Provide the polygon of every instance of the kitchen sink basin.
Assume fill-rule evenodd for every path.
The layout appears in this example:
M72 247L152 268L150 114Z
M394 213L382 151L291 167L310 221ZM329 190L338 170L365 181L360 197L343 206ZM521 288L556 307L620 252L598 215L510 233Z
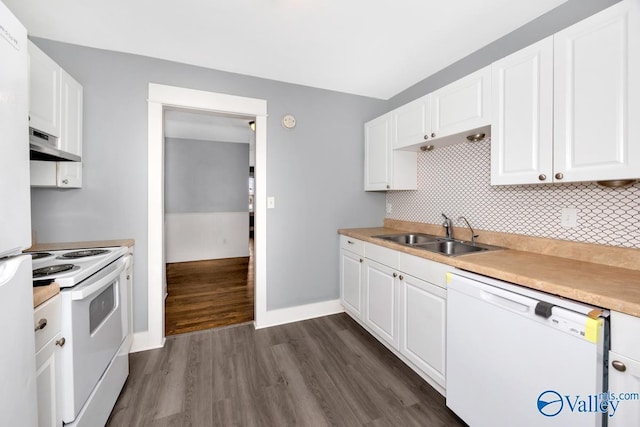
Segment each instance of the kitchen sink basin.
M486 251L490 248L449 240L442 240L442 241L416 246L422 249L443 254L449 256L453 256L476 252Z
M500 247L488 245L448 239L441 237L432 235L417 233L406 233L402 234L382 235L372 236L372 237L419 249L441 254L448 256L455 256L473 253L503 249Z
M413 246L418 245L429 243L434 243L438 242L441 238L431 235L416 233L406 234L384 235L372 236L375 238L386 240L405 245Z

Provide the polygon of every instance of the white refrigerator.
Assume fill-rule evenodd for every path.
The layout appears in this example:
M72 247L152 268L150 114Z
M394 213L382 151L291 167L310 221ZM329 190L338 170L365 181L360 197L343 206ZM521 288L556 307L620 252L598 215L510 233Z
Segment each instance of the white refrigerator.
M30 191L28 129L28 62L26 30L1 1L0 4L0 325L4 327L2 343L0 347L0 426L37 426L35 346L33 315L32 277L31 256L21 254L23 249L30 246Z

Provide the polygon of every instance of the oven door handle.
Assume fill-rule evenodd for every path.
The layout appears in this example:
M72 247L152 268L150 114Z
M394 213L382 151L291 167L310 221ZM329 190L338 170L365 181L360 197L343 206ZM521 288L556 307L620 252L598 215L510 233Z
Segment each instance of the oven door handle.
M84 300L97 293L101 291L105 288L125 270L126 260L120 259L113 264L117 267L110 273L93 284L79 289L71 291L71 299L74 301Z

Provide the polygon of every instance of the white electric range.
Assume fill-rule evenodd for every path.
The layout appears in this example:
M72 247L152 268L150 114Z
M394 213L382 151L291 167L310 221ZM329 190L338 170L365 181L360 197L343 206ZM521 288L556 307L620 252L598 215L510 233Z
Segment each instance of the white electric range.
M37 252L32 253L34 287L55 282L60 286L62 329L64 344L60 350L60 389L62 418L66 426L89 426L105 424L128 375L128 354L131 345L130 298L132 256L127 247L107 247L99 248Z

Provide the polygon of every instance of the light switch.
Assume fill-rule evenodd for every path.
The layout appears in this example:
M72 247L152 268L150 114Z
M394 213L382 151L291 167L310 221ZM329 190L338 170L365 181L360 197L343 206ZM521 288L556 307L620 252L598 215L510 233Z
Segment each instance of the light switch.
M577 227L577 208L561 208L561 226L565 228L573 228Z
M270 209L274 209L275 207L275 197L273 196L271 196L267 198L267 208Z

